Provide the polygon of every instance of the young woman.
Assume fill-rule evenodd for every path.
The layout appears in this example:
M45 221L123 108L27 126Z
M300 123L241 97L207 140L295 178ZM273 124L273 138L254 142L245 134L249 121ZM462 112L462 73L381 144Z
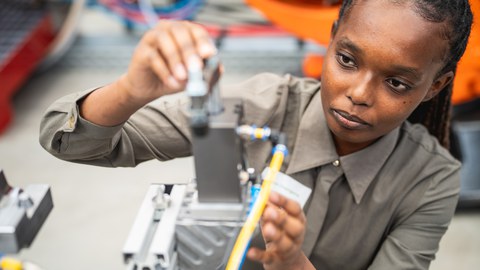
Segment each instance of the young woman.
M315 80L265 74L258 75L244 83L225 89L225 94L241 97L245 102L245 122L261 126L266 124L287 133L291 155L283 168L286 173L312 189L312 195L303 210L296 203L274 193L263 215L262 230L267 250L252 248L247 255L250 259L261 262L266 269L427 269L454 213L459 190L459 164L444 147L448 147L448 132L451 88L456 66L465 49L472 21L468 0L368 0L343 1L338 23L333 28L333 34L325 58L321 83ZM132 166L150 159L165 160L190 154L190 137L187 120L181 115L182 103L149 103L157 98L183 90L187 77L187 66L216 53L206 33L200 26L187 22L164 21L147 33L140 42L126 74L110 85L63 98L52 105L46 113L41 126L41 144L54 155L62 159L106 166ZM247 156L257 170L265 165L270 149L260 144L252 143L247 146Z

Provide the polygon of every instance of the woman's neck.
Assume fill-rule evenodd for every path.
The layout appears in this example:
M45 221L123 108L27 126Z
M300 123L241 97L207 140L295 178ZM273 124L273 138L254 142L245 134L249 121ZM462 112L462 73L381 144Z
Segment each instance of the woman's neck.
M332 133L332 137L334 142L337 153L340 156L345 156L361 150L367 147L376 141L377 140L374 140L366 142L356 143L345 141L339 138Z

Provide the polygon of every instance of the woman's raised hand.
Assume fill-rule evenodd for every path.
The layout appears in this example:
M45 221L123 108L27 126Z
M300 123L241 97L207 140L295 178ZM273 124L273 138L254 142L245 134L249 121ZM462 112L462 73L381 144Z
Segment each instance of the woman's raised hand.
M201 25L186 21L175 21L165 20L158 23L156 27L148 31L143 37L136 48L127 73L119 80L122 85L121 89L130 97L132 101L141 104L145 104L161 96L178 92L184 89L186 84L188 65L202 65L202 60L215 54L216 50L206 30Z

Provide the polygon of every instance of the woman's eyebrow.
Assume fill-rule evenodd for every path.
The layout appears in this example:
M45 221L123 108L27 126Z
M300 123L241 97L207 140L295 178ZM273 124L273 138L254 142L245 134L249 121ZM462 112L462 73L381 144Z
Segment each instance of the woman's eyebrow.
M394 65L392 68L392 71L404 74L408 74L412 76L416 79L419 80L421 79L423 74L418 70L415 68L403 66L398 65Z
M356 54L363 54L363 52L356 44L346 37L341 37L337 43L337 47L344 48L349 50Z

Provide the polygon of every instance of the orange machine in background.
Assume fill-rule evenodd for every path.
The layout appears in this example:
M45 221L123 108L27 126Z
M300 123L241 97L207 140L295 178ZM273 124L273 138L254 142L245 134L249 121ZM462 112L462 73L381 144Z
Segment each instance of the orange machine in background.
M329 6L323 5L321 0L245 0L246 3L258 10L268 19L275 24L292 33L300 39L311 40L321 45L326 46L330 39L331 27L333 23L338 17L339 5ZM304 76L319 78L323 62L323 56L318 54L307 54L302 66Z
M329 6L322 4L323 0L245 0L247 4L262 12L265 17L275 24L292 33L301 39L312 40L325 47L329 42L332 24L338 17L339 5ZM454 84L454 88L452 100L454 105L456 105L476 99L480 97L480 25L476 22L472 29L472 33L467 50L458 67ZM318 54L310 54L305 57L302 67L304 76L319 78L321 74L321 70L323 61L323 56ZM474 15L480 16L480 1L470 1Z
M480 20L480 1L476 0L471 0L470 2L474 17L474 22L467 49L463 57L458 66L454 83L454 89L452 99L454 105L458 105L467 102L480 98Z

